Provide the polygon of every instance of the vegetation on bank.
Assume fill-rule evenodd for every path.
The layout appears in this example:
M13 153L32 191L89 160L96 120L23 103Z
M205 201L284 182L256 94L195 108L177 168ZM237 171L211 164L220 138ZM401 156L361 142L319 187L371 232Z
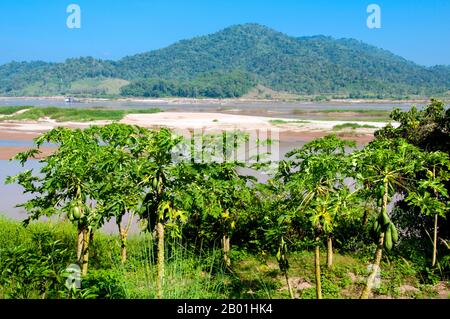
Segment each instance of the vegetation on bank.
M128 114L144 114L161 112L161 110L156 108L146 109L126 109L122 110L87 108L71 108L49 107L0 107L0 115L4 110L12 116L5 117L4 120L37 120L43 118L48 118L60 122L72 121L81 122L100 120L121 120ZM21 114L13 114L22 109L29 109Z
M245 72L237 71L231 72L212 72L207 74L203 74L192 80L172 80L148 79L136 81L121 88L121 96L148 97L177 97L196 98L200 97L217 98L233 98L240 97L247 93L255 84L254 78Z
M342 124L339 124L334 126L332 130L337 131L345 129L351 129L364 128L375 129L378 127L371 125L366 124L350 123L346 123Z
M450 113L440 101L433 100L424 110L394 111L390 117L401 124L397 129L389 125L377 132L375 140L362 149L355 150L355 144L332 135L317 139L287 154L287 159L276 163L266 162L260 153L255 164L236 160L232 151L247 140L245 134L237 132L227 134L202 136L200 148L166 129L154 130L119 124L81 129L56 128L36 139L36 148L19 154L14 158L23 164L38 155L40 146L47 142L57 145L56 151L41 161L39 172L28 170L8 178L7 183L18 183L32 198L23 204L29 215L24 228L15 224L16 229L1 237L8 244L1 251L3 297L13 297L27 283L35 283L34 296L58 298L100 296L94 292L106 286L122 287L122 297L140 296L161 298L197 296L203 289L205 297L273 297L308 298L369 297L378 295L423 297L432 295L433 285L445 286L450 274L449 230L450 144ZM16 245L20 233L30 231L35 219L58 216L73 228L71 238L63 247L54 236L45 246L35 235L31 241L39 248L28 252L26 247ZM79 265L85 290L66 291L60 284L48 281L58 276L40 276L45 270L51 274L64 272L69 260ZM108 221L115 221L119 233L104 250L96 250L106 239L97 231ZM269 173L269 181L263 184L241 173L242 167ZM140 220L140 233L131 236L128 215ZM24 265L38 267L37 271L23 272Z
M31 108L32 107L24 106L0 106L0 115L11 115L19 111Z
M329 120L335 120L350 119L353 121L361 121L384 122L388 122L391 111L387 110L363 109L335 109L313 110L297 109L293 111L293 114L304 117L317 118Z
M392 111L386 110L362 109L333 109L311 110L305 110L299 109L294 111L295 114L317 114L338 113L347 113L351 114L354 113L373 116L385 116L387 119Z
M272 124L276 124L274 125L281 124L305 124L310 123L309 121L301 120L287 120L275 119L277 120L272 120L268 121Z

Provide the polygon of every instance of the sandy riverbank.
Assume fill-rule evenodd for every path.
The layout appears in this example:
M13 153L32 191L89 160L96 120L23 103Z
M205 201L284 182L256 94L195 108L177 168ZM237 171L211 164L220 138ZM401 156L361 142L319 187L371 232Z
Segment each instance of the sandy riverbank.
M167 112L152 114L130 114L124 117L120 122L126 124L136 125L148 128L168 127L181 134L191 129L200 129L206 132L215 132L229 130L274 132L280 141L309 141L315 138L324 136L333 132L333 127L350 121L317 121L313 120L303 121L265 117L217 113ZM15 141L29 141L43 133L59 126L78 128L85 128L91 125L105 125L113 121L76 122L57 122L47 119L36 121L0 121L0 140ZM341 137L354 140L359 144L365 144L371 140L376 129L383 127L386 123L376 122L351 122L356 124L373 126L375 128L361 128L345 130L336 132ZM0 159L8 159L18 152L26 150L26 146L5 146L0 148Z
M148 128L167 127L173 129L178 129L182 130L189 129L222 130L270 130L282 132L295 132L300 133L323 132L331 132L335 126L351 122L360 125L368 125L373 128L357 128L351 132L362 134L372 134L377 129L382 127L387 123L379 122L365 122L335 120L331 121L309 120L303 120L269 117L242 115L217 113L195 112L160 112L162 113L140 114L128 114L119 122L125 124L136 125ZM108 120L85 122L59 122L49 119L42 119L37 121L4 121L0 122L0 134L17 135L17 139L22 139L48 131L56 127L60 126L76 128L85 128L91 125L105 125L113 122Z

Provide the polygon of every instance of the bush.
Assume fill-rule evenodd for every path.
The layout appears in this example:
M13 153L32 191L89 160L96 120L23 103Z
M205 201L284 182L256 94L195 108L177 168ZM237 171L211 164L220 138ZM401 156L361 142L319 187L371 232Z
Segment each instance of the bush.
M121 299L127 297L125 287L123 274L115 272L110 269L107 270L104 269L100 270L91 270L87 276L82 280L82 285L81 296L91 299Z

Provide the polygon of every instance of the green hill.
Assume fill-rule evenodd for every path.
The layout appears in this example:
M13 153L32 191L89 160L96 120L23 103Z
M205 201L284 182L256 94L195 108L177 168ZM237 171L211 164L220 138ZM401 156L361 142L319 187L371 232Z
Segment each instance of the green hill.
M230 27L213 34L181 41L162 49L126 57L118 61L107 61L90 58L70 59L63 63L27 62L14 62L0 66L0 95L31 95L72 94L98 96L107 95L141 96L232 97L242 96L258 85L277 91L308 95L319 94L338 94L351 97L392 97L410 95L426 95L446 93L450 88L450 66L423 67L387 51L352 39L336 39L324 36L292 37L257 24L245 24Z

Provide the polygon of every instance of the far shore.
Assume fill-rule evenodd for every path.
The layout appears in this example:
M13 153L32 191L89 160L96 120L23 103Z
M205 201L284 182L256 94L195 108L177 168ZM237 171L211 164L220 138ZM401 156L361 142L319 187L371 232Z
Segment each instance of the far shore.
M300 99L266 99L244 98L230 98L226 99L204 98L180 98L176 97L154 98L143 98L133 97L127 98L123 97L111 98L83 97L75 97L75 101L82 102L104 102L113 101L122 102L145 103L154 104L156 103L172 105L183 104L191 105L212 104L245 103L292 103L301 105L320 104L324 105L365 104L425 104L429 102L429 98L423 98L403 100L387 99L332 99L315 101L311 101L310 98ZM64 102L66 96L22 96L18 97L0 96L0 101L5 100L49 100L53 101ZM76 102L72 104L76 105Z

